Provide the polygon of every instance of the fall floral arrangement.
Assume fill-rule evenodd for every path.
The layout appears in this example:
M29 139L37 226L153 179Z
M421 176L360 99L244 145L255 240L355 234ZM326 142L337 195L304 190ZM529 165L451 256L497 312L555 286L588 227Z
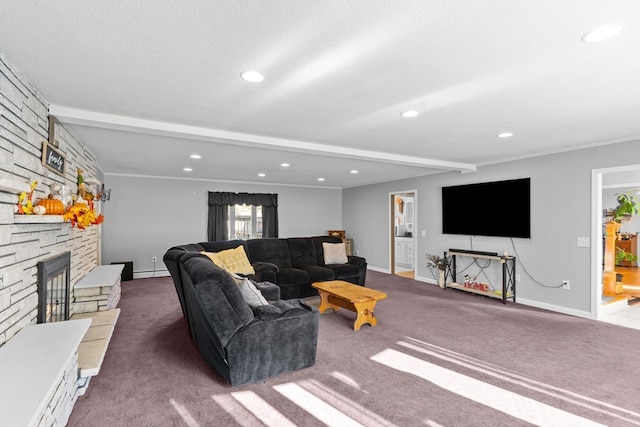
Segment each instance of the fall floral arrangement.
M73 227L77 226L79 229L83 229L91 225L96 225L101 224L104 220L104 216L101 214L96 216L96 212L86 203L79 203L75 202L63 215L64 221L69 221Z

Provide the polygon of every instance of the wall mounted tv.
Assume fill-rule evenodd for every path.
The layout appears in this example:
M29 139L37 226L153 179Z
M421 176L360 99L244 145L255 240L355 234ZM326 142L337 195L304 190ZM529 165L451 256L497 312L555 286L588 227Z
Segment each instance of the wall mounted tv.
M442 229L444 234L457 234L461 235L530 238L530 211L531 207L530 196L530 178L478 183L454 186L442 187Z

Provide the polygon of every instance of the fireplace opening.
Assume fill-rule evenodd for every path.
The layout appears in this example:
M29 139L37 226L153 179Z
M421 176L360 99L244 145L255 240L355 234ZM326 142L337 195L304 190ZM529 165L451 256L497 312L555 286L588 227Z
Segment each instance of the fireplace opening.
M62 321L69 319L70 279L70 266L71 252L66 252L59 255L37 263L38 271L38 312L37 323L46 323Z

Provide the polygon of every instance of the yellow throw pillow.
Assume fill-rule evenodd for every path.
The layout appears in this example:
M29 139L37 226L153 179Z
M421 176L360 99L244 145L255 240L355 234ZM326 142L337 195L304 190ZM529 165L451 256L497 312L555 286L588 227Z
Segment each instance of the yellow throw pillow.
M217 254L218 253L201 251L200 253L210 258L213 263L217 266L223 269L224 269L222 262L219 258Z
M255 272L249 261L243 246L241 245L233 249L224 250L216 253L206 252L201 252L210 258L214 263L227 271L232 273L248 275L249 274L255 274Z

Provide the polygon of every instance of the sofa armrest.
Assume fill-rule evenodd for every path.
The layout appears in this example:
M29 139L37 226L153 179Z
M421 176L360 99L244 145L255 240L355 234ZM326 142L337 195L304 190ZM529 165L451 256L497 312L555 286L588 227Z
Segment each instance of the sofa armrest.
M280 300L280 287L270 282L265 281L261 282L257 282L253 279L252 282L256 288L260 291L265 299L269 301L276 301Z
M266 271L272 271L277 274L279 271L279 267L276 265L272 263L266 262L256 262L252 264L252 265L257 274L260 274Z
M354 265L362 266L366 265L366 259L362 257L350 255L346 258L348 258L348 263Z
M261 321L268 321L277 319L295 317L306 316L318 310L314 307L310 306L300 299L295 299L291 300L280 300L272 304L261 306L253 307L254 314L257 319Z
M254 269L256 278L254 279L258 282L267 282L276 283L277 274L279 271L279 267L273 263L265 262L256 262L252 264Z

